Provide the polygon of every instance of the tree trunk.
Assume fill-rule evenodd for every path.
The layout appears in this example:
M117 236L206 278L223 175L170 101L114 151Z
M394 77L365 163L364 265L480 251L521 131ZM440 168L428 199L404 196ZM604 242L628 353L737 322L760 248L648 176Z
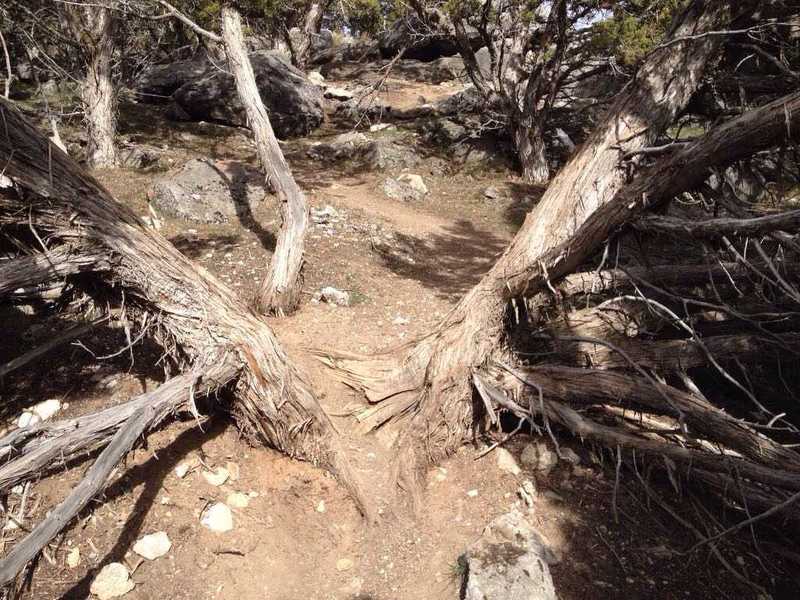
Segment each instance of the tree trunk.
M649 146L686 104L700 82L708 60L722 42L718 36L697 36L706 31L724 29L730 18L726 2L694 0L680 16L670 35L681 40L659 46L642 66L634 82L621 93L598 128L564 169L557 175L503 256L483 279L463 299L434 333L404 351L399 364L387 358L367 364L345 360L336 362L348 379L363 386L370 402L380 402L363 420L375 427L389 420L414 415L402 438L404 467L420 467L417 447L425 447L428 456L433 459L453 451L471 433L474 418L470 390L471 372L502 350L505 309L509 299L544 289L556 269L561 277L592 255L607 237L609 229L597 230L576 242L575 235L597 210L615 199L626 183L626 173L618 167L623 154ZM401 469L401 477L419 475L417 470ZM614 228L625 220L611 224L607 218L603 225Z
M5 177L0 183L0 224L6 231L35 229L41 237L56 246L67 239L78 255L94 255L101 249L109 270L96 275L88 284L113 296L124 294L126 308L132 316L137 313L150 315L148 322L167 352L184 368L201 373L207 368L233 359L239 368L231 409L245 435L297 457L327 466L339 474L361 502L361 498L329 418L321 408L304 376L294 367L265 321L245 307L232 291L205 270L197 267L157 232L148 229L134 213L116 201L65 154L53 146L9 104L0 100L0 116L4 125L0 139L0 161L4 163Z
M294 36L291 46L293 62L296 67L304 71L306 70L311 53L313 36L319 34L324 13L323 2L312 2L304 21L303 27L299 29L298 35Z
M302 288L301 274L303 263L305 236L308 225L308 211L306 199L296 182L279 146L260 95L250 61L245 48L239 14L234 8L224 7L222 13L222 33L229 64L235 78L238 94L245 108L250 126L254 135L259 157L270 184L277 192L281 208L282 224L273 258L256 300L257 310L263 314L272 313L283 315L292 312L298 305Z
M544 185L549 181L549 170L543 134L540 126L523 122L514 127L514 137L515 145L522 169L523 177L529 183Z
M87 164L94 169L115 166L117 158L114 138L116 131L116 96L112 80L112 70L111 63L114 46L113 39L116 26L116 19L110 9L98 6L67 5L66 10L67 19L74 34L82 48L86 65L86 71L82 92L82 96L87 132Z

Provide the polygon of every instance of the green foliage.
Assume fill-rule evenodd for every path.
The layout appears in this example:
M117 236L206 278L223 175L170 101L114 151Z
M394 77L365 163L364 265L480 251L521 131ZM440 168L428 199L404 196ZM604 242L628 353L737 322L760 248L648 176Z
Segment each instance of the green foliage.
M630 0L617 4L613 9L613 16L597 25L595 43L600 47L606 49L615 55L619 63L625 66L635 65L661 41L666 33L675 14L685 6L687 0Z

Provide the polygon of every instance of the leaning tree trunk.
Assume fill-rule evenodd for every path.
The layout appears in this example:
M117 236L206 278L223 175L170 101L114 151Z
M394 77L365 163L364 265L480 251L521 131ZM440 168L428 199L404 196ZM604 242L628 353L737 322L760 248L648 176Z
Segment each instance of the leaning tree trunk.
M296 182L279 146L260 95L250 61L244 43L239 13L234 8L224 7L222 13L222 34L229 65L234 75L238 94L245 108L250 126L253 132L260 160L269 181L278 194L281 208L282 224L273 258L256 300L256 307L262 314L273 313L283 315L291 312L298 306L302 285L301 274L303 263L305 236L308 225L308 210L305 196Z
M176 404L176 391L184 390L178 400L191 406L195 392L212 394L233 379L233 401L230 407L245 435L293 456L322 465L339 474L362 507L364 502L331 422L319 404L304 376L294 367L265 321L247 308L230 289L186 258L160 234L146 228L140 219L79 168L69 157L50 143L8 103L0 99L0 159L5 167L0 182L0 225L8 235L36 233L36 238L57 249L69 244L69 262L93 256L103 256L94 276L74 282L96 293L101 290L118 299L122 293L128 314L139 314L169 354L192 376L165 384L172 392L150 396L118 430L98 472L98 482L71 495L68 503L72 511L103 483L110 456L115 460L135 438L127 434L129 427L148 429ZM54 457L66 456L83 446L97 447L97 435L107 434L108 428L63 447L63 435L30 447L38 454L56 451ZM36 544L42 543L42 531L53 532L49 525L39 532ZM43 277L50 277L50 270L43 270ZM25 453L14 460L26 460ZM9 573L2 564L3 577ZM93 420L84 418L82 426Z
M291 42L292 57L295 66L302 70L306 70L311 54L313 36L318 35L320 31L324 11L323 2L312 2L306 15L303 26L296 36L292 36Z
M86 66L86 71L82 89L82 96L87 132L87 164L91 167L109 167L114 165L117 159L114 138L116 130L116 96L112 80L112 56L114 47L113 38L116 26L116 20L111 9L95 5L88 6L67 5L66 12L69 24L82 49Z
M397 442L403 446L401 477L417 477L420 447L433 459L451 452L470 434L474 419L470 385L472 372L502 350L505 308L511 299L543 291L553 277L563 276L593 255L614 228L631 215L615 215L620 221L605 220L602 227L595 227L582 236L575 235L594 213L615 199L626 183L626 172L618 166L623 155L648 146L674 119L698 87L708 61L721 43L719 36L699 36L704 32L723 29L730 19L729 3L718 0L694 0L676 21L669 40L653 52L640 69L634 81L618 97L581 151L559 172L500 260L466 296L430 336L402 350L401 358L391 355L367 362L331 357L345 377L363 388L370 402L377 404L360 417L370 426L378 426L388 421L411 417L405 432Z

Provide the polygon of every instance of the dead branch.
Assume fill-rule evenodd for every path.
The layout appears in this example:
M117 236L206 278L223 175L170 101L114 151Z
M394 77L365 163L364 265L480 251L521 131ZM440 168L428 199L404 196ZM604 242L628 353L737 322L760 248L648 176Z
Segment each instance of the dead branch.
M634 223L634 227L640 231L656 233L664 233L679 237L684 236L699 238L716 238L729 235L758 236L776 231L795 232L800 226L800 210L795 210L765 216L747 219L725 218L711 219L703 221L690 221L669 216L653 215L645 217Z

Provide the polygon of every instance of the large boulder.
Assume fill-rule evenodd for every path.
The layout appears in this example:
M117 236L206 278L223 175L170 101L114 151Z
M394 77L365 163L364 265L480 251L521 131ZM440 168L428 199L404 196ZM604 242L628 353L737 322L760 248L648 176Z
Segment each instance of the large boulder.
M414 60L400 60L393 67L393 74L418 82L437 84L458 80L464 81L468 78L462 58L458 56L445 56L429 62Z
M349 132L337 136L327 142L319 142L312 145L308 151L308 155L315 160L330 162L350 160L368 170L382 171L417 166L422 160L419 154L415 149L383 137L373 139L362 133Z
M360 62L358 63L373 61L381 58L381 54L378 42L376 41L364 39L359 39L332 46L323 50L315 51L312 55L310 62L311 65L326 65L353 62Z
M214 161L206 159L192 159L182 166L167 173L153 184L147 193L150 204L158 214L193 222L206 223L220 223L251 214L257 202L262 201L266 193L263 176L258 170L243 163L232 161Z
M543 539L518 509L493 520L485 529L482 537L470 546L463 558L466 568L466 577L463 598L467 600L558 600L548 565L556 562L556 558Z
M380 34L378 38L380 52L384 58L393 58L405 47L404 58L426 61L432 61L445 56L452 56L458 54L459 50L452 30L447 34L437 34L433 33L420 36L419 31L447 31L452 29L448 19L444 14L435 10L428 12L428 17L433 23L422 23L416 15L412 14L397 20L385 31ZM474 50L480 48L483 42L479 32L471 26L466 26L466 33Z
M145 73L139 80L136 89L143 101L171 97L173 104L169 114L173 119L194 121L212 121L230 125L246 126L246 115L237 93L233 76L223 71L203 58L156 67ZM324 119L322 89L307 79L303 73L292 66L280 53L273 51L260 51L249 55L260 93L277 136L283 138L305 135L319 126Z

